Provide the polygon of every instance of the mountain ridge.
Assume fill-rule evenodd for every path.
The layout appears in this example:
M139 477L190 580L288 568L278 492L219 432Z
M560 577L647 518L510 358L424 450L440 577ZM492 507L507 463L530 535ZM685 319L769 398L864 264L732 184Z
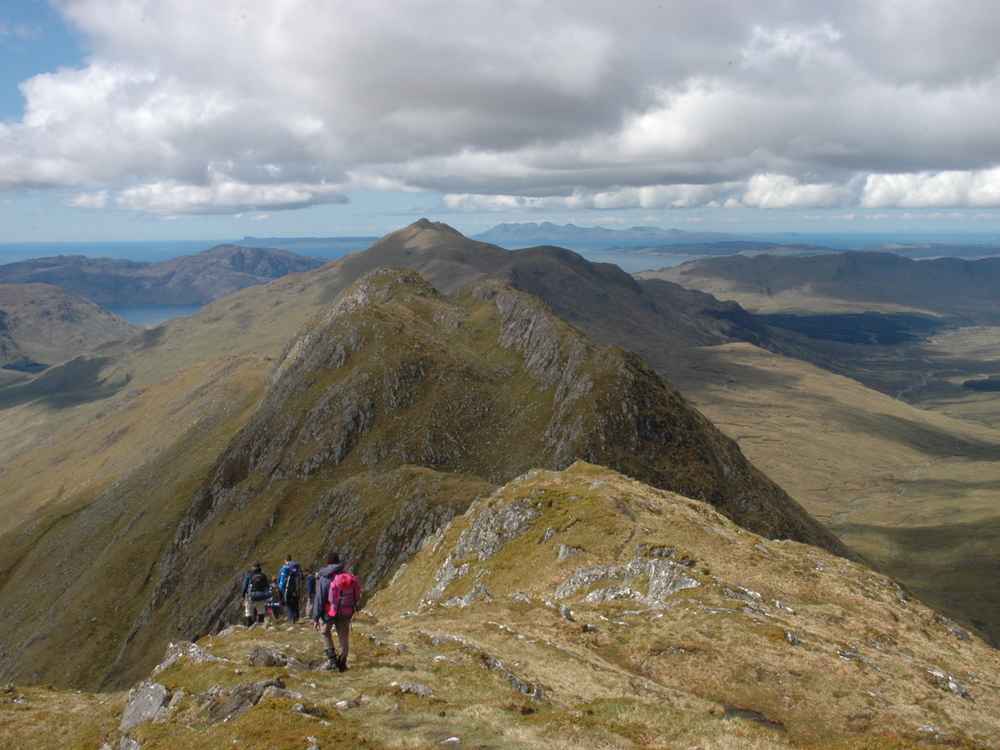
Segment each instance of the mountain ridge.
M79 294L101 305L203 304L228 295L245 287L265 283L279 277L316 268L328 262L324 259L310 258L282 250L231 245L219 245L202 252L155 263L79 256L64 256L26 260L0 265L0 284L46 283Z

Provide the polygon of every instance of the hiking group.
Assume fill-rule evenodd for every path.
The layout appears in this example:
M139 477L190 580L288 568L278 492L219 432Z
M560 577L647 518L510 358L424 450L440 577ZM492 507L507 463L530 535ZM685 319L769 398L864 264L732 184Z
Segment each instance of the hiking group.
M270 580L263 572L259 562L254 562L249 572L244 575L240 594L245 623L249 627L256 623L265 621L268 611L275 620L282 615L282 608L293 624L299 621L301 588L305 585L307 600L310 604L309 616L321 639L327 659L324 669L345 671L349 650L349 636L352 617L361 595L361 589L357 577L345 570L336 551L327 555L325 566L315 573L305 569L289 555L285 555L283 565L278 574ZM339 644L334 644L332 634L335 630Z

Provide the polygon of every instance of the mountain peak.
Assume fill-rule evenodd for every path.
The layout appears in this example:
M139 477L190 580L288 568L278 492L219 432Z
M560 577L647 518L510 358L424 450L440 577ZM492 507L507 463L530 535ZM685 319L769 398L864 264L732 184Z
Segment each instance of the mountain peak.
M414 228L420 230L434 230L443 232L447 232L464 237L460 232L452 227L442 222L432 222L426 218L422 218L407 227L408 228Z

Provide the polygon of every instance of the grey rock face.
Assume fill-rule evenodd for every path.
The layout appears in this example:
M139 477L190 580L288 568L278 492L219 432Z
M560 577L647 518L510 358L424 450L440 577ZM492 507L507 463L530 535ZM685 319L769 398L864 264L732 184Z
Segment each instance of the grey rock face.
M562 562L582 552L581 548L569 546L561 543L557 557L557 562Z
M149 681L145 681L138 684L130 690L122 720L119 726L119 731L124 733L144 723L154 720L167 710L166 706L170 698L170 691L163 685Z
M215 705L209 712L208 721L209 725L231 720L241 715L258 703L264 695L265 691L270 687L275 687L283 690L285 686L281 678L274 678L270 680L259 682L243 682L236 686L225 700Z
M455 556L459 559L473 553L477 554L480 561L486 561L504 545L521 535L529 528L530 522L541 515L540 511L523 501L515 500L497 509L495 504L488 505L472 519L468 527L460 536L456 547Z
M643 600L650 604L663 602L667 597L681 590L701 586L699 582L685 572L682 566L661 558L636 557L625 566L597 566L578 569L558 586L554 594L555 599L564 599L579 590L604 581L627 581L648 573L648 590L645 596L630 586L621 585L600 588L589 593L585 599L589 602L600 602L614 599L631 598Z
M648 594L649 598L661 601L680 590L699 587L700 583L692 577L685 573L683 567L665 560L651 560L649 566L649 587Z
M588 594L583 600L587 602L594 603L623 599L643 599L642 594L625 585L615 585L596 589Z

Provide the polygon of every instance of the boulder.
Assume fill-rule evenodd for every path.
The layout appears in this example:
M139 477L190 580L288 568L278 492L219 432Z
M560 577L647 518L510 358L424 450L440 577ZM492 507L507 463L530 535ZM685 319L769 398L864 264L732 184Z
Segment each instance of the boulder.
M171 695L169 690L161 684L149 681L144 681L139 683L130 690L121 722L119 726L119 731L124 733L139 725L154 720L167 710L166 707Z

